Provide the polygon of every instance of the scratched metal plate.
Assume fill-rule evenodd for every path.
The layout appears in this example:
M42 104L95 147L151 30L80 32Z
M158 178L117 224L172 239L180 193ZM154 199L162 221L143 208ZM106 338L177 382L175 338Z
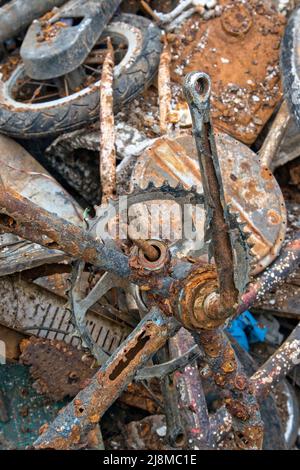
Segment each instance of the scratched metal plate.
M257 274L266 268L277 256L284 240L286 228L286 211L283 197L280 188L271 172L266 168L261 167L259 157L245 145L223 133L216 133L216 141L224 184L226 202L231 205L232 211L239 215L239 221L246 224L245 230L249 235L248 241L252 248L254 260L253 274ZM144 189L151 180L159 187L166 179L172 187L181 182L187 190L193 185L197 186L198 192L203 193L195 144L193 138L187 135L176 139L171 139L166 137L159 139L139 157L133 171L131 181L132 185L137 184ZM203 220L198 220L197 231L203 234L205 213L203 209Z

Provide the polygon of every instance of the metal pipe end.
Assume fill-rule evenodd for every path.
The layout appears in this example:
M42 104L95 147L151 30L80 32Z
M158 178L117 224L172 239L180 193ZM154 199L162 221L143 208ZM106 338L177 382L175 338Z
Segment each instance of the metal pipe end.
M204 106L208 105L210 101L211 89L211 79L209 75L203 72L192 72L187 74L184 81L183 90L187 100L190 103L194 103L202 108Z

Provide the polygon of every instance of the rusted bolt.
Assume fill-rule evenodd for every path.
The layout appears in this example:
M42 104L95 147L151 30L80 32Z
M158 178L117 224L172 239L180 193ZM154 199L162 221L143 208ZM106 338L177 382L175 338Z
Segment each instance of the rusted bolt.
M221 366L221 368L226 374L229 373L233 372L236 368L236 363L233 361L225 361Z
M79 381L78 380L78 376L76 372L75 371L71 371L73 372L70 372L68 376L70 381L73 382Z
M214 380L217 386L218 385L220 387L224 387L226 382L226 377L223 375L219 373L216 373L214 377Z
M160 252L159 251L150 241L136 239L138 240L134 240L134 243L143 251L144 255L148 260L153 262L158 260L160 256Z
M247 384L247 380L245 376L241 375L237 375L235 378L234 384L235 388L241 391L245 389Z
M219 310L220 302L220 298L219 294L215 291L214 291L207 295L203 302L203 309L209 317L210 313L211 313Z
M208 296L217 291L218 287L218 282L215 268L211 265L205 265L196 268L184 282L181 290L179 294L179 303L176 298L176 302L174 305L174 310L180 322L188 329L200 329L212 330L224 323L224 320L215 319L208 316L204 309L205 300Z
M169 260L169 253L167 248L164 243L158 240L149 240L147 241L143 241L144 246L139 248L138 253L139 264L147 270L152 271L156 271L162 269ZM148 248L146 250L146 244ZM152 255L149 257L149 253Z
M221 19L222 26L227 33L233 36L240 36L246 34L250 29L253 23L252 15L248 8L244 5L240 4L234 4L228 6L223 13Z
M281 223L282 219L281 215L278 212L273 210L269 210L267 214L268 220L270 224L275 225L279 225L277 224Z

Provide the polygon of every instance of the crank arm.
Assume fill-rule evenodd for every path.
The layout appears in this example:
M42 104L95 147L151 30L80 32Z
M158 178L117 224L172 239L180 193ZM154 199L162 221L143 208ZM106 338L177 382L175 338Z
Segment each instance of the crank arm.
M234 271L234 258L229 231L228 215L226 209L222 179L220 167L210 115L211 80L207 74L200 72L194 72L187 75L184 85L184 92L191 111L193 123L193 133L195 138L204 193L204 200L206 212L206 216L205 239L209 242L210 252L214 258L218 275L218 281L220 293L220 311L224 312L225 317L231 316L233 312L233 306L237 304L238 300L238 291L235 284Z

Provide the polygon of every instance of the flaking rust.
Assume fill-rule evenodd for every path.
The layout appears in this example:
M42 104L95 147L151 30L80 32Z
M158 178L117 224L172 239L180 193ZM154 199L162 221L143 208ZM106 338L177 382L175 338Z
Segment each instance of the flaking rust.
M166 133L168 129L168 125L170 121L169 115L171 110L171 101L172 97L171 90L171 82L170 73L171 55L170 48L168 43L166 35L163 36L164 45L163 50L161 54L158 77L159 106L160 114L160 131L162 135Z
M20 359L22 363L30 367L30 373L35 382L34 386L40 393L45 395L55 401L59 401L68 396L73 397L85 386L87 382L94 374L95 360L91 356L80 350L59 340L50 340L32 337L29 339L23 340L20 345L22 353Z

